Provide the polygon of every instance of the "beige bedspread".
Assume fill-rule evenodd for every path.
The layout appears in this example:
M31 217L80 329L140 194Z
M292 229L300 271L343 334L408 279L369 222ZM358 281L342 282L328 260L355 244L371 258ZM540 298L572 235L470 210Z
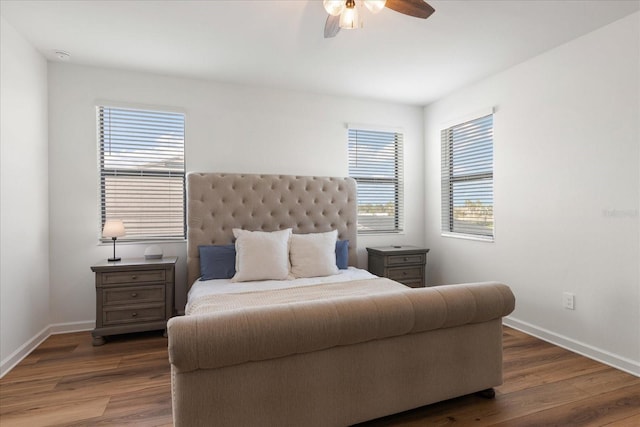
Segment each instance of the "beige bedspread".
M200 297L189 304L186 314L191 315L220 312L230 310L262 306L267 306L279 304L298 303L310 301L334 299L339 298L408 291L407 287L397 282L383 278L373 278L375 279L355 280L343 282L286 288L264 291L253 291L230 294L217 294ZM240 288L242 284L238 284Z

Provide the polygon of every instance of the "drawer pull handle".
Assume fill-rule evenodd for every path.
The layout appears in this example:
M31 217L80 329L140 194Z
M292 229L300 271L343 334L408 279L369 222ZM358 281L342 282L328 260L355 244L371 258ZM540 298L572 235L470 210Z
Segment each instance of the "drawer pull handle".
M137 276L136 275L132 275L131 278L132 280L136 280L137 278Z
M136 311L135 313L134 311L132 314L132 317L136 317L137 315Z
M138 294L134 292L131 294L132 295L130 296L134 298L138 296Z

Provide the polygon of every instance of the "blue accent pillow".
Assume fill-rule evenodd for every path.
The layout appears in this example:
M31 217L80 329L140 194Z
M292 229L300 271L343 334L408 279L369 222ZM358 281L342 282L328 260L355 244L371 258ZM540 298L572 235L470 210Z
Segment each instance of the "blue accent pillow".
M339 269L348 269L348 261L349 255L348 251L349 245L349 240L337 240L336 243L336 250L335 248L336 256L336 264Z
M232 278L236 273L235 269L236 255L235 245L203 245L198 247L199 251L201 276L200 280L225 279Z

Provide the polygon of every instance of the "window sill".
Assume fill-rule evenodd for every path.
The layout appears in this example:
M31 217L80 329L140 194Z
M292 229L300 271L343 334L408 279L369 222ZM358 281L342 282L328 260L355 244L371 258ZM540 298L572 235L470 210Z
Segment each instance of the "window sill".
M126 240L116 239L116 245L140 245L144 244L148 245L153 244L161 244L182 243L186 243L188 240L181 238L174 239L164 239L152 240L154 239L146 240ZM98 241L96 246L113 246L113 240L103 241Z
M364 232L358 231L357 234L359 236L375 236L396 235L403 235L406 233L403 231L370 231Z
M452 233L441 233L441 237L453 238L467 240L479 241L483 242L492 243L495 241L493 236L486 236L474 235L458 233Z

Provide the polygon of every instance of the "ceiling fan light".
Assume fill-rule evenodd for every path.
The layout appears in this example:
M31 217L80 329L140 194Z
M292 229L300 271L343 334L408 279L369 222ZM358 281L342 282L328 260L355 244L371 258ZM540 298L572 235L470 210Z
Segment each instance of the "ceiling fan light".
M387 0L364 0L364 5L374 14L379 12L385 7L386 1Z
M341 14L345 8L346 2L343 0L323 0L323 5L327 13L333 16L337 16Z
M359 15L357 9L354 4L352 7L346 7L342 12L340 16L339 26L343 29L356 29L360 27Z

